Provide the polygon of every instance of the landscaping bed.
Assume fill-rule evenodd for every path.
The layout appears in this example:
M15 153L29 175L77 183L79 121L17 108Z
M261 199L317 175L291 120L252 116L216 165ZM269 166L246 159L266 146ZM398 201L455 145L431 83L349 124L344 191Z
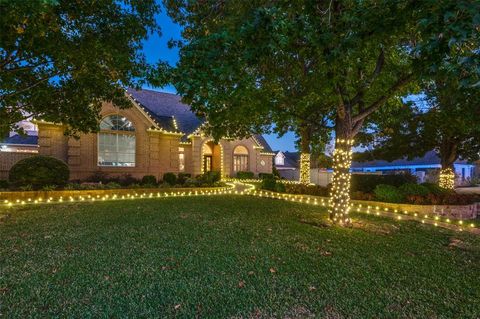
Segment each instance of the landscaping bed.
M480 271L480 237L437 228L426 225L362 215L360 223L354 213L354 228L326 227L327 209L318 206L242 196L216 196L212 197L172 197L153 200L62 204L14 207L2 212L8 216L0 221L0 316L7 318L48 317L101 317L302 318L318 317L395 318L474 318L480 311L480 281L474 280Z

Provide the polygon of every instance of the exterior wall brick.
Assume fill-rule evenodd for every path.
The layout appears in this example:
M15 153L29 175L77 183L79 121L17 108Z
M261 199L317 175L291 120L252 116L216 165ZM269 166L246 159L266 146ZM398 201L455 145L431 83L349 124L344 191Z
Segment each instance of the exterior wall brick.
M213 140L208 137L193 136L190 144L180 143L180 135L166 134L160 131L149 130L155 125L142 111L135 107L128 109L119 109L110 103L104 103L102 107L101 116L105 117L109 115L116 114L126 117L135 126L136 150L135 167L114 167L98 166L98 134L84 134L77 138L64 136L64 126L39 122L39 154L53 156L66 162L70 166L72 180L84 180L98 172L113 176L128 174L136 178L141 178L145 175L153 175L158 179L162 179L164 173L169 172L179 173L179 147L183 147L185 156L185 173L190 173L193 177L202 173L202 150L203 144ZM272 168L272 155L261 155L262 149L251 138L242 140L221 140L219 144L213 148L213 170L220 170L221 157L223 153L223 171L225 176L233 176L237 173L233 171L233 154L235 146L244 145L249 151L249 170L257 174L262 172L271 174Z
M5 152L0 152L0 180L8 180L10 168L16 163L22 159L37 155L36 153L27 153Z

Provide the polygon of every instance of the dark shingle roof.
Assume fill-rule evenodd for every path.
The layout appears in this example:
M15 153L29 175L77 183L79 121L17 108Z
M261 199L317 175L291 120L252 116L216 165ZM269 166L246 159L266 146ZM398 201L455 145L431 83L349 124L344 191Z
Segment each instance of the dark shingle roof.
M435 165L441 163L440 159L435 151L429 151L422 157L417 157L411 160L405 159L407 158L395 160L390 162L385 160L377 160L361 162L355 162L357 161L352 162L352 168L374 167L395 166L402 166L425 165ZM454 163L461 164L467 164L467 162L462 160L458 160Z
M285 154L283 155L285 156L284 161L284 165L275 165L278 167L288 167L299 168L300 154L299 152L290 152L286 151L281 153ZM275 153L277 154L281 151L277 151Z
M268 143L265 139L261 134L256 134L258 135L254 135L254 139L264 148L263 151L265 152L272 153L273 151Z
M170 122L167 118L175 117L178 126L178 130L188 135L195 131L204 121L200 119L191 111L191 107L181 102L180 96L173 94L147 90L140 90L128 89L127 92L144 107L146 108L150 115L156 119L165 130L172 131L173 121Z
M127 89L127 93L131 95L141 106L143 106L150 116L156 120L162 128L168 131L178 131L186 134L181 140L186 140L186 136L192 133L203 124L203 120L195 115L191 110L190 106L181 102L181 97L174 94L142 89L142 90ZM269 145L262 135L253 135L254 139L262 146L264 152L273 152ZM178 130L175 129L172 116L177 121Z
M11 136L4 139L0 141L0 144L21 145L38 145L38 136L22 136L17 134L12 136Z

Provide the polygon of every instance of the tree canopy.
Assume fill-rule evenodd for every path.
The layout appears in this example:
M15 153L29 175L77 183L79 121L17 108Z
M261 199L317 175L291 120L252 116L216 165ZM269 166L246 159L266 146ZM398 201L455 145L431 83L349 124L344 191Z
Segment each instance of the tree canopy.
M120 107L128 107L132 104L125 94L125 87L139 85L149 77L155 78L157 82L162 81L163 70L167 66L161 63L157 69L148 65L142 51L142 42L150 32L160 32L154 17L159 10L159 6L154 0L128 1L99 1L34 0L30 1L2 1L0 5L1 16L0 25L0 134L15 128L15 123L23 119L32 117L65 124L71 133L96 131L98 124L98 117L102 101L111 101Z
M459 159L473 161L480 160L480 89L462 87L454 77L438 77L434 80L426 82L423 94L403 106L392 111L389 117L378 116L375 125L370 126L362 136L363 144L371 146L372 150L361 154L360 159L379 159L392 160L405 157L410 159L423 156L427 152L433 150L439 155L443 169L452 168L454 162Z

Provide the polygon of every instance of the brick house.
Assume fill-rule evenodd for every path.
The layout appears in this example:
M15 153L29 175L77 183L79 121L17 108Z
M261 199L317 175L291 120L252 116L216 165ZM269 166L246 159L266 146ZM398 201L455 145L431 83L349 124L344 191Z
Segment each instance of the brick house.
M4 143L4 152L0 152L0 178L5 178L6 172L16 160L11 158L22 158L37 152L42 155L53 156L66 162L70 168L71 180L84 180L98 171L110 175L120 175L129 174L137 179L149 174L161 179L165 172L185 172L195 176L207 171L218 171L224 176L235 176L237 171L250 171L256 173L271 173L273 153L269 145L260 134L243 140L223 139L216 143L209 137L202 133L202 121L191 110L189 106L182 103L177 95L147 90L130 90L126 92L133 102L134 107L122 110L109 103L102 104L100 131L95 134L85 134L76 139L64 135L64 126L37 120L38 134L37 145L29 145L33 152L20 156L11 154L7 156L8 143Z

